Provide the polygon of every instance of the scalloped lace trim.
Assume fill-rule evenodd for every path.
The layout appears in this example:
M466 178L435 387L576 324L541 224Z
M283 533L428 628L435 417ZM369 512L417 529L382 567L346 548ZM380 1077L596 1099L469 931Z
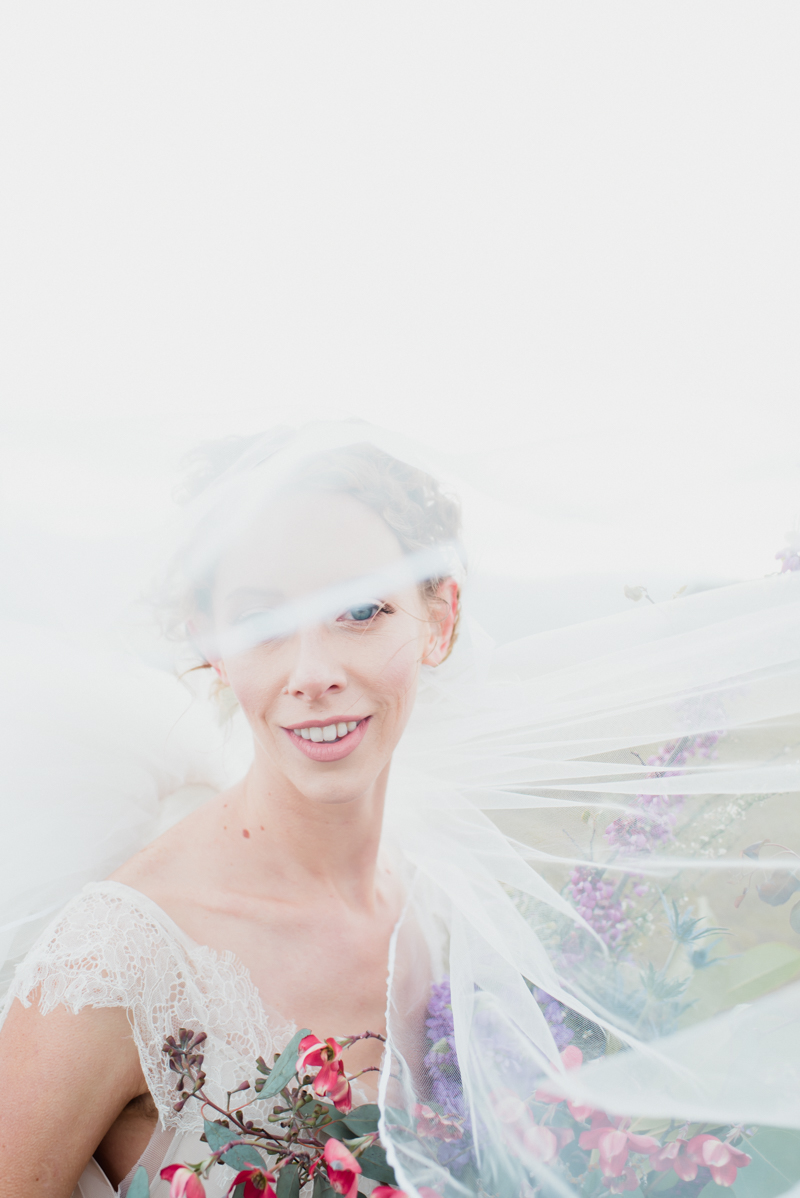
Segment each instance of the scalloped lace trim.
M181 1113L174 1112L175 1090L161 1050L165 1038L182 1027L207 1031L204 1065L210 1095L217 1101L235 1087L257 1056L269 1057L284 1047L295 1030L294 1025L265 1009L247 970L232 953L218 953L189 939L152 900L122 883L108 881L86 885L44 932L16 971L3 1015L14 997L30 1006L32 992L38 989L37 1005L44 1015L60 1004L77 1013L86 1006L126 1007L148 1088L158 1108L162 1126L186 1132L203 1129L199 1102L188 1103Z

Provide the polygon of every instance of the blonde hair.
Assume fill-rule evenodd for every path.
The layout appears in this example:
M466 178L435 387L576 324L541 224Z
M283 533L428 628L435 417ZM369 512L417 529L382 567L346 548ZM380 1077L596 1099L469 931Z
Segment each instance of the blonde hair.
M394 457L370 443L359 443L312 456L292 477L292 484L302 490L304 485L351 496L378 514L397 537L402 549L409 553L430 546L458 541L461 528L461 512L458 500L447 494L432 475ZM256 468L269 454L258 453L258 447L264 443L262 437L232 438L201 446L188 459L190 471L176 498L183 501L192 499L223 475ZM171 631L174 636L193 612L207 612L210 589L210 579L208 587L195 585L172 605ZM444 577L431 577L418 584L430 613L434 605L446 602L437 594ZM291 437L290 431L281 429L269 439L272 452ZM460 612L460 592L459 605L445 661L456 641Z

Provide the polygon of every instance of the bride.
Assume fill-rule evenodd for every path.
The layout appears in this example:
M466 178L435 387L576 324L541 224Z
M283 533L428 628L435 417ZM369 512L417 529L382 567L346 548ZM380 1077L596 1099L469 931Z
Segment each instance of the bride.
M428 476L361 449L325 463L340 479L324 487L307 479L270 503L218 555L211 581L187 597L193 635L215 645L207 659L223 685L232 689L252 730L254 753L248 773L75 900L24 965L0 1040L0 1086L4 1095L2 1193L111 1194L145 1158L152 1169L191 1151L158 1132L158 1114L174 1123L168 1084L158 1058L161 1039L193 1016L219 1045L221 1059L239 1047L241 1066L288 1037L288 1027L384 1031L389 942L404 900L399 867L380 846L383 812L391 757L410 715L421 668L439 664L449 653L458 613L458 586L453 578L428 580L357 602L331 619L229 655L221 648L228 634L252 624L263 612L342 578L358 578L400 562L405 552L457 533L457 509ZM380 1064L379 1043L370 1039L350 1049L348 1066L356 1071ZM40 1093L42 1061L58 1061L57 1074ZM214 1075L214 1051L206 1053L206 1069Z
M16 970L0 1035L0 1195L124 1196L141 1166L156 1198L170 1191L160 1169L208 1156L196 1103L179 1110L160 1046L181 1027L205 1031L208 1087L221 1101L259 1057L281 1050L300 1026L323 1036L373 1031L387 1037L354 1045L347 1069L361 1072L363 1100L381 1102L383 1143L406 1193L605 1194L655 1184L678 1160L675 1196L746 1176L746 1123L800 1127L800 1028L791 981L796 972L785 914L761 890L794 871L786 795L797 789L798 587L788 575L494 648L460 613L459 507L430 473L375 429L328 425L256 440L197 494L164 590L171 628L183 634L249 725L253 752L247 772L103 877L99 872L48 925ZM775 942L789 949L760 990L736 980L736 960ZM467 1155L409 1130L422 1105L457 1122ZM732 904L746 847L759 898ZM212 1198L227 1192L233 1174L220 1166L204 1184ZM621 1165L604 1150L603 1130L627 1143ZM569 1110L541 1088L546 1075L572 1100Z

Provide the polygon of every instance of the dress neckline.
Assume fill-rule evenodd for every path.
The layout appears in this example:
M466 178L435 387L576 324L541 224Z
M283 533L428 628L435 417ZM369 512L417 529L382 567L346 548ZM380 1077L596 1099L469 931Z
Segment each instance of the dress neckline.
M278 1010L265 1004L248 968L238 955L230 949L219 950L195 940L153 899L136 888L112 879L86 883L83 891L100 892L107 891L122 892L130 902L149 912L159 925L184 948L188 955L205 954L219 967L226 967L243 983L256 1005L266 1025L284 1027L288 1032L287 1040L296 1032L297 1026L293 1020L285 1016Z

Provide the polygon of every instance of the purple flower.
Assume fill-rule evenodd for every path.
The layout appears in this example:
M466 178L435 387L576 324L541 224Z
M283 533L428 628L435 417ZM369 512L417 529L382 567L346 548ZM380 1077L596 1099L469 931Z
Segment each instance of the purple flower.
M786 572L800 570L800 549L794 545L789 545L775 554L775 558L782 561L781 572Z
M567 1008L559 1001L540 988L536 987L533 992L535 998L543 1012L559 1052L574 1038L574 1030L564 1025Z
M446 977L441 983L432 985L426 1024L432 1047L424 1059L431 1081L433 1100L442 1107L445 1114L463 1116L464 1110L462 1082L456 1054L450 984Z
M632 800L631 807L639 810L634 814L627 814L612 821L605 830L604 834L610 846L624 852L651 852L662 847L674 837L674 827L685 800L683 795L665 795L639 794ZM690 756L698 754L706 758L716 757L716 744L722 736L722 732L711 732L687 737L665 744L657 753L648 759L647 764L656 767L656 777L676 776L680 770L660 767L683 766Z
M616 948L633 926L626 914L627 900L617 895L617 888L613 882L604 879L604 871L592 866L577 866L572 870L565 892L587 923L610 948Z

